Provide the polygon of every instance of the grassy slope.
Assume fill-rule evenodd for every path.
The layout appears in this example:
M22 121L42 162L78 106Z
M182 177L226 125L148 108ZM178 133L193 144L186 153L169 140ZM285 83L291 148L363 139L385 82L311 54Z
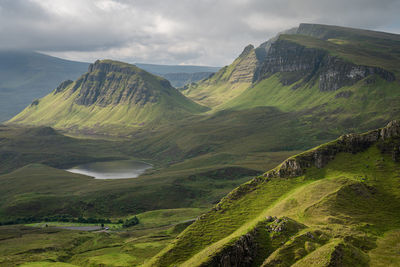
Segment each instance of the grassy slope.
M110 105L104 106L95 104L88 106L75 104L75 100L78 96L82 86L80 86L74 93L73 88L76 82L68 86L63 92L55 94L54 92L41 99L38 104L29 106L22 112L12 119L9 123L14 123L32 125L43 125L50 126L61 129L79 130L88 129L99 131L99 129L112 135L120 134L129 132L138 127L150 122L157 123L165 123L206 110L207 109L197 104L186 98L175 89L166 87L163 83L163 78L158 77L129 64L107 60L103 60L102 63L115 65L124 68L130 68L136 73L128 77L126 74L119 72L108 72L104 80L109 78L116 79L126 79L127 82L139 80L148 85L147 90L155 91L158 96L157 102L147 102L144 106L137 104L121 103L117 105ZM112 95L116 98L121 95L117 92ZM93 71L90 75L95 76L98 71ZM122 88L117 89L122 91Z
M400 84L397 82L387 82L377 78L377 82L373 84L368 84L367 78L352 86L343 87L336 91L326 92L320 92L316 84L310 88L306 85L294 90L289 86L283 86L279 81L279 73L263 81L248 89L242 94L224 105L224 108L239 110L263 106L270 106L278 108L283 111L288 112L302 111L309 110L309 114L303 117L303 121L324 120L329 121L340 129L332 129L333 132L339 132L345 129L352 131L356 131L374 128L389 120L400 116L399 110L395 107L400 99ZM352 92L348 98L335 96L342 92Z
M241 67L245 66L249 68L255 68L256 61L254 48L249 54L238 57L233 63L228 66L226 66L210 77L197 83L188 86L181 92L186 96L195 101L203 105L214 108L239 95L247 88L251 85L251 82L244 80L233 81L233 76L236 72L244 70L237 70Z
M400 168L398 164L391 161L389 157L382 155L375 146L366 151L355 155L345 153L341 153L323 169L310 168L304 176L290 179L273 179L259 184L256 189L248 192L237 199L228 197L220 204L220 208L209 212L200 220L191 226L176 240L151 262L156 265L171 266L178 263L188 266L196 266L205 261L212 255L253 228L268 215L287 216L306 225L308 230L323 229L328 238L329 242L334 242L334 237L339 239L339 241L364 238L371 239L382 236L386 232L399 228L399 216L396 211L400 206L400 194L397 184ZM366 253L376 245L366 245L359 241L352 241L352 245ZM376 193L371 194L367 186L375 187ZM371 258L380 257L371 252ZM299 262L299 266L304 266Z

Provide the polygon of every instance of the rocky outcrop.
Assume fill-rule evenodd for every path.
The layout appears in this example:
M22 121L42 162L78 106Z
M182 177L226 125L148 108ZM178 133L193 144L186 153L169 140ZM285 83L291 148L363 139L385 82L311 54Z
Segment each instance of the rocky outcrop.
M90 65L87 73L77 80L73 88L72 93L79 89L79 92L75 100L76 104L81 105L90 106L95 104L102 107L110 105L127 104L131 104L144 105L149 102L156 102L160 93L159 91L162 87L167 94L169 90L174 90L168 81L164 79L155 79L155 76L151 77L152 75L132 65L118 62L104 61L98 61Z
M231 267L243 267L252 266L253 261L257 251L257 243L255 237L257 234L257 229L254 229L245 235L241 236L233 245L227 247L222 251L215 256L209 261L199 266L202 267L210 266Z
M326 56L322 63L321 72L319 76L319 87L320 91L334 91L339 89L345 86L350 86L363 79L371 75L375 74L379 76L383 79L390 82L395 80L394 74L381 68L368 66L357 65L332 56Z
M56 94L64 91L69 85L73 83L73 81L71 80L67 80L65 81L64 81L58 86L54 92L54 94Z
M296 82L301 79L310 80L312 76L318 69L323 59L326 55L326 52L322 50L312 49L290 42L283 40L278 40L271 44L268 54L261 66L257 69L256 79L261 80L267 78L276 73L281 73L286 77L280 80L283 84L288 85ZM284 75L289 74L291 75Z
M290 85L301 80L303 84L311 81L315 82L318 81L320 91L334 91L346 86L350 86L371 75L378 75L383 79L390 82L395 80L394 74L388 71L378 67L357 65L334 56L332 56L325 50L305 47L294 42L282 39L279 39L270 45L269 51L261 65L257 69L255 76L255 82L269 77L276 73L280 73L281 82L285 85Z
M268 249L258 242L263 239L267 239L272 240L272 246L277 245L279 246L289 240L289 238L300 230L305 228L305 226L289 218L285 217L279 218L268 216L255 227L245 235L241 236L238 240L227 246L219 252L212 256L210 260L200 265L203 267L207 266L230 267L241 267L254 266L256 259L263 261L273 250L265 251Z
M242 83L251 83L253 80L255 71L259 63L258 62L255 51L253 45L247 45L236 61L236 64L229 78L229 82L232 84L241 82Z
M264 174L264 176L269 178L276 177L293 177L303 175L306 169L314 166L318 168L322 168L330 161L334 159L335 155L341 152L355 153L360 152L368 148L372 145L380 141L384 141L393 138L400 138L400 123L397 121L391 121L385 128L374 130L364 134L349 134L341 136L336 140L286 160L278 167ZM397 155L396 152L399 148L392 146L391 150Z

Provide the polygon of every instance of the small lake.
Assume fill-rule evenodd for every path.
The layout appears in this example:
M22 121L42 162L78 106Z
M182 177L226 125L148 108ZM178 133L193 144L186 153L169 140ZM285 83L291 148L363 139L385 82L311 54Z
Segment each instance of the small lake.
M97 179L114 179L135 178L142 174L148 169L152 168L152 165L148 164L144 162L132 160L118 160L120 161L97 162L79 165L65 171L73 173L81 174L93 177Z

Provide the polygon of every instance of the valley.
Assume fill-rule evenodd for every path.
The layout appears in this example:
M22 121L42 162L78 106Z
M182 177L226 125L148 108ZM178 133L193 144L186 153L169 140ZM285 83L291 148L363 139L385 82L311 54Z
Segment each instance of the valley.
M0 253L0 266L139 266L373 266L374 262L400 263L396 253L385 259L385 248L399 241L399 177L400 97L400 36L395 34L316 24L301 24L296 28L282 33L257 47L248 45L233 63L206 75L195 83L191 82L178 89L166 79L146 71L145 67L112 60L97 60L75 80L66 80L41 99L35 100L17 115L0 126ZM98 227L102 220L107 222L109 230L81 231L62 229L58 227ZM136 217L137 224L123 227L123 223Z

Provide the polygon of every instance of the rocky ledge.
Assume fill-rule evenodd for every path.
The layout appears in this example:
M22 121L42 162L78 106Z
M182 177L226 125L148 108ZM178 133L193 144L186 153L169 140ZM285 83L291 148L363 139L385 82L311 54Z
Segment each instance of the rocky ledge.
M311 150L285 160L280 166L264 174L264 177L272 178L273 177L296 177L304 174L306 169L314 166L318 168L322 168L330 161L334 159L335 155L341 152L355 153L360 152L368 148L372 145L380 141L384 142L390 139L400 137L400 123L397 121L391 121L386 127L368 132L364 134L347 134L340 137L336 140ZM390 152L394 161L399 161L400 147L396 142L384 145L385 153Z

